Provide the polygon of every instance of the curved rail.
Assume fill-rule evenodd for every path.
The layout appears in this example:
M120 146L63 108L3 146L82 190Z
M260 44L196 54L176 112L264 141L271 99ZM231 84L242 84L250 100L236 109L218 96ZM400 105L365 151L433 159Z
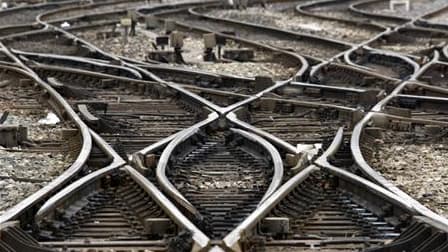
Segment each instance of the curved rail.
M225 246L232 251L238 252L242 252L243 250L240 243L242 238L246 237L250 232L261 220L264 217L284 198L297 186L307 178L314 171L318 170L318 166L311 165L306 168L283 184L280 188L273 193L271 197L270 197L258 206L256 210L241 223L232 231L225 237L223 238L223 242Z
M126 161L121 158L106 141L105 141L97 134L93 130L89 130L95 143L98 146L111 158L112 158L112 162L108 166L101 169L95 171L83 177L72 183L60 191L45 202L35 215L34 219L38 222L44 219L48 214L56 209L62 202L66 200L72 196L82 187L84 187L91 183L95 180L108 174L112 171L126 164Z
M410 75L414 75L419 71L420 67L416 62L407 57L394 52L386 51L375 49L368 49L368 54L375 55L380 55L388 57L396 57L410 65L413 69L413 73ZM353 66L360 67L367 70L374 72L376 72L375 71L368 67L364 67L359 65L355 63L351 60L351 54L355 53L355 50L351 51L349 51L345 54L344 55L344 59L346 63ZM388 77L386 76L384 75L384 77Z
M28 56L33 57L50 59L55 60L66 61L83 64L90 64L96 66L107 68L116 69L120 71L124 71L132 75L137 79L142 79L142 75L137 71L128 67L121 66L119 65L115 65L110 62L98 60L93 60L89 58L75 56L71 56L63 55L65 56L55 54L35 53L25 52L13 49L12 48L11 52L23 56Z
M392 204L401 208L410 213L417 213L417 211L412 204L408 203L406 200L399 197L395 194L365 179L343 170L333 166L328 163L326 158L334 154L337 150L343 139L343 130L340 128L330 146L318 161L316 161L316 165L309 166L297 174L280 187L273 195L262 204L248 217L237 227L223 239L225 247L233 251L243 251L241 244L243 238L247 236L264 217L284 198L296 187L308 177L312 173L320 169L317 167L319 166L336 176L350 182L359 187L367 189L385 201L392 203Z
M359 2L355 3L350 6L350 10L361 15L368 17L377 17L391 20L404 23L412 21L413 20L408 18L402 17L389 15L376 13L372 13L361 9L362 6L373 4L377 2L381 2L385 0L366 0Z
M269 198L277 189L281 185L283 178L284 171L282 158L276 148L270 143L264 139L259 136L240 129L233 128L230 130L246 138L263 146L269 153L272 158L272 162L274 167L274 173L272 177L272 180L262 199L260 201L259 205Z
M199 126L187 129L177 134L175 138L170 142L163 152L158 163L156 170L156 177L163 191L164 191L184 208L195 216L199 217L201 215L197 209L181 194L169 180L166 175L166 171L170 157L177 146L192 136L199 132L200 128L212 122L212 117L209 121ZM259 204L261 204L270 197L275 190L279 187L282 181L284 171L283 170L283 163L279 153L270 143L257 135L238 129L230 129L235 133L242 136L248 140L256 142L268 151L272 159L274 173L270 184Z
M80 3L76 0L65 0L65 1L45 3L35 4L22 6L18 6L10 8L0 11L0 19L2 15L9 14L12 12L17 12L17 11L33 9L50 6L58 6L56 7L67 5ZM9 25L5 26L1 26L0 29L2 29L6 27L9 27Z
M82 146L77 158L69 168L65 170L62 174L38 191L28 197L15 206L6 211L3 215L0 216L0 224L14 219L41 200L47 197L56 191L61 188L61 186L69 181L81 170L88 158L92 145L92 140L87 127L71 107L53 88L43 81L36 75L24 70L9 66L1 66L1 67L15 71L27 76L32 79L45 90L46 90L59 106L63 108L67 115L77 126L80 130L82 138ZM12 58L19 62L17 58L4 49L5 52Z
M170 137L172 139L168 145L164 150L161 155L156 169L156 177L159 183L163 190L176 199L176 201L196 216L200 216L199 212L196 209L188 200L183 197L180 193L168 179L166 176L166 168L168 164L171 154L178 145L199 131L199 129L211 123L219 118L218 114L214 113L211 113L206 120L181 131Z
M386 29L388 28L384 26L376 23L370 23L366 22L358 21L343 19L335 17L327 16L322 14L310 12L311 11L306 11L307 8L311 8L319 6L323 6L328 4L337 3L341 3L341 1L337 0L320 0L322 1L318 1L300 4L296 6L296 11L300 14L318 18L337 21L342 22L360 24L374 28L379 29ZM350 6L349 9L350 11Z
M417 212L435 221L448 227L448 220L433 212L397 187L391 182L386 179L376 171L368 164L363 155L361 151L360 144L361 135L363 129L374 115L373 113L369 113L364 119L357 124L353 131L350 144L353 156L355 161L359 166L361 171L372 180L409 203ZM388 116L383 114L382 116Z
M208 6L202 7L191 8L187 11L191 14L198 17L211 20L219 21L246 27L254 28L268 32L285 35L299 39L306 38L324 43L331 44L335 47L338 47L346 49L352 48L353 44L336 40L335 39L325 38L319 36L290 31L274 27L256 24L243 21L235 20L231 19L214 17L206 14L200 13L198 10L199 8L204 9ZM308 56L308 57L318 61L322 61L322 59L312 57Z
M297 154L297 148L283 140L269 133L255 127L250 124L245 122L238 119L236 114L233 112L229 112L226 116L227 119L233 123L246 130L254 133L272 142L277 146L279 146L284 149L291 153Z

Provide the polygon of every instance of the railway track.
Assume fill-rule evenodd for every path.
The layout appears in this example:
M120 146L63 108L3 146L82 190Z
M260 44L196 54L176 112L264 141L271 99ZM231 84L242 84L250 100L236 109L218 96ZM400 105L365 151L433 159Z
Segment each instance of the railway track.
M417 16L420 16L427 13L432 11L437 10L445 6L447 2L438 0L434 1L422 0L412 1L409 12L402 6L397 6L396 9L392 10L390 8L389 2L385 1L366 1L363 3L358 5L357 8L364 11L368 12L372 14L379 14L389 16L401 17L409 20Z
M443 195L444 185L442 181L439 186L440 176L445 176L439 162L443 162L444 156L443 152L446 144L444 128L446 121L442 115L433 114L426 112L415 112L416 117L413 112L412 120L396 118L396 119L391 118L384 126L374 125L378 131L376 136L372 135L374 128L365 127L362 137L362 144L361 148L365 158L371 166L376 167L378 171L392 183L432 210L446 217L447 211L445 204L446 200ZM389 155L400 150L399 161L407 163L402 165L407 169L397 169L389 166L394 163L390 159ZM411 153L420 153L420 158L423 162L420 164L410 158L405 157ZM416 174L426 174L430 179L414 177Z
M72 251L81 251L91 248L100 247L103 240L112 243L120 240L125 242L114 247L109 245L113 249L120 249L120 247L157 250L162 250L167 244L163 240L163 235L175 232L177 227L167 216L164 212L138 184L130 176L123 172L117 172L104 177L99 181L94 182L99 185L97 190L81 193L73 199L66 199L70 203L63 213L61 209L57 209L54 218L47 218L39 224L39 229L37 236L44 246L54 248L71 247ZM158 221L165 222L165 232L156 233L156 230L151 230L151 221ZM83 244L84 239L89 239L91 243ZM153 240L154 244L143 242ZM143 241L140 245L137 241Z
M201 104L196 102L179 92L168 90L162 86L155 83L115 77L111 75L101 74L73 69L56 67L35 66L34 70L44 79L45 79L68 100L90 127L96 131L124 157L159 141L193 124L204 117L206 111L202 109Z
M168 216L174 212L163 208L168 205L160 203L167 199L155 194L160 193L150 184L142 183L142 176L128 166L123 170L105 168L98 170L99 174L95 176L89 175L73 184L71 192L63 191L51 198L54 204L45 203L39 210L34 220L35 226L33 230L12 226L2 229L2 247L12 251L34 250L39 251L63 251L67 249L71 251L103 250L105 246L109 249L125 251L139 250L164 251L189 251L194 244L191 232L179 222L181 214L174 211L177 215L174 219Z
M60 56L62 55L51 54L29 53L16 51L12 50L12 51L17 53L24 62L28 65L33 65L40 66L38 65L72 68L94 72L99 72L120 77L135 79L143 79L142 75L137 71L129 68L113 64L111 61L97 60L92 58L76 57Z
M12 49L25 52L32 53L54 54L72 56L86 57L104 59L104 56L103 56L82 42L75 40L62 32L49 30L43 31L32 31L16 36L9 36L2 41L7 46Z
M263 158L263 155L269 155L258 142L248 140L230 131L217 131L219 132L206 133L199 132L196 139L178 146L174 151L184 148L191 150L181 152L179 161L169 163L166 172L168 178L176 188L195 209L198 213L195 217L199 227L212 239L221 239L254 210L267 193L271 178L275 180L273 164L275 157ZM258 146L251 146L251 144L258 144Z
M37 85L34 80L16 70L1 67L1 82L0 115L1 141L2 171L0 176L2 187L2 201L0 211L2 213L9 208L15 205L43 187L60 175L71 166L79 154L82 146L80 132L72 120L64 118L60 107L45 94L45 90ZM28 169L31 164L33 169Z
M360 25L347 22L332 20L325 20L310 16L298 13L296 9L298 2L294 1L291 2L280 2L270 4L268 11L261 7L251 7L243 13L237 10L217 8L211 8L207 14L215 17L224 18L246 22L283 29L306 34L315 35L326 38L353 43L360 43L373 37L384 30L383 28L371 25Z
M273 29L259 25L222 18L213 17L204 13L208 9L203 8L184 10L173 12L163 13L156 16L163 18L168 18L174 20L178 23L192 27L201 27L211 31L217 31L234 32L238 36L245 39L259 42L279 49L288 50L315 60L327 59L350 47L346 44L328 39L324 39L319 37L296 33L277 29ZM295 37L296 39L291 39Z
M320 168L311 165L293 174L287 182L275 192L270 200L263 203L242 223L223 239L223 246L236 251L352 251L386 251L396 249L406 249L412 251L435 251L448 245L445 239L438 239L438 231L445 232L443 228L434 230L426 229L431 220L423 218L411 210L409 203L405 199L396 198L394 194L380 187L373 186L365 179L357 176L333 165L335 157L341 158L341 154L339 147L345 141L343 131L339 130L334 140L316 162ZM375 207L375 202L382 202L380 207ZM424 235L415 235L415 231L424 233ZM281 156L285 148L279 148Z
M292 145L292 149L301 148L302 144L308 147L321 144L324 141L332 138L339 127L343 127L350 128L352 124L356 122L356 108L339 107L330 105L326 106L317 102L285 101L281 99L263 98L258 101L236 111L239 119L284 141Z
M44 129L29 126L26 141L20 134L0 139L1 162L9 162L6 169L0 165L0 184L12 192L11 180L17 179L41 185L23 200L8 191L7 208L0 216L0 251L275 251L426 251L444 251L448 249L448 226L446 200L446 134L448 93L445 82L447 53L446 34L442 24L432 23L426 19L443 12L443 2L419 0L414 4L422 7L405 14L401 9L393 17L385 8L386 1L272 1L265 11L253 6L246 10L233 10L214 2L173 2L157 4L145 1L118 0L84 3L61 2L57 7L32 9L25 21L21 21L20 8L0 12L0 17L11 15L19 20L18 26L1 27L0 110L0 129L6 129L21 116L25 124L34 126L36 117L27 114L31 109L40 118L52 112L63 122ZM152 55L156 51L170 52L172 48L160 50L150 43L157 37L184 32L182 51L184 61L175 62ZM203 34L214 33L216 39L226 42L223 49L225 56L218 60L204 62ZM137 35L124 44L119 23L129 10L135 10L138 18ZM37 169L48 161L51 168L59 168L59 155L67 159L60 172L48 176ZM319 25L319 29L303 25L304 21ZM36 130L47 138L33 138ZM59 28L65 21L71 25L64 30ZM141 22L149 20L149 29L144 28ZM23 125L11 128L23 132ZM245 53L253 53L254 57L244 58ZM63 137L52 139L59 131Z
M419 77L418 80L428 85L437 87L446 88L446 79L445 75L447 71L448 64L447 64L443 62L436 62L424 69L424 70Z
M400 53L413 58L417 57L416 60L422 62L424 57L432 57L433 51L444 47L445 43L446 33L439 31L434 31L418 28L404 28L383 36L369 44L369 46L380 49ZM427 33L431 34L429 37Z
M404 57L400 55L383 52L380 52L372 50L367 50L363 50L353 51L348 57L353 64L364 67L364 69L369 70L375 73L381 74L385 76L403 80L410 78L419 68L418 64L408 58Z
M446 27L447 23L446 18L448 14L447 13L447 7L440 9L429 14L423 17L424 21L428 21L437 25L437 24L441 24L441 25Z
M310 77L310 82L312 83L331 86L335 86L353 88L357 88L371 90L383 90L387 93L389 93L396 88L400 81L384 75L373 73L370 71L363 69L335 63L331 63L318 68L317 67Z
M312 2L298 5L297 10L302 14L330 20L345 21L354 23L386 27L393 27L405 24L409 20L400 17L383 15L378 13L373 14L369 12L369 6L371 2L375 3L379 1L368 1L346 0L342 1L328 0Z
M123 39L119 32L115 32L115 34L108 38L102 38L100 34L114 34L115 24L103 26L92 29L72 31L77 36L97 45L105 51L141 61L158 61L175 66L182 66L188 68L206 71L217 74L223 73L229 75L241 77L253 78L258 75L269 76L274 79L287 79L294 76L300 70L302 63L297 66L290 63L285 63L285 58L291 59L292 62L296 62L301 61L297 56L295 60L293 55L283 54L277 50L271 50L253 43L243 43L240 41L228 38L224 38L225 42L221 49L222 57L218 58L217 53L213 52L215 60L204 60L204 53L205 49L203 35L205 32L192 32L187 29L180 29L181 32L185 31L186 36L183 40L182 52L182 60L175 60L168 54L159 48L154 48L150 51L146 50L139 50L134 47L122 47ZM160 27L151 31L142 30L136 31L140 34L130 40L141 41L136 43L137 48L143 48L156 45L156 39L165 35L170 32L163 28L162 23L160 23Z
M79 4L77 1L60 1L62 2L48 3L44 3L35 5L31 5L19 6L11 8L7 10L3 10L0 15L0 27L14 26L35 23L38 15L44 12L60 8L65 7L75 6Z
M40 16L40 20L45 22L52 23L57 22L61 20L69 20L78 17L107 12L110 12L118 10L125 10L134 8L142 6L146 4L146 1L138 0L122 0L120 1L108 1L101 3L97 3L89 4L82 6L77 6L60 9L55 10L47 12Z

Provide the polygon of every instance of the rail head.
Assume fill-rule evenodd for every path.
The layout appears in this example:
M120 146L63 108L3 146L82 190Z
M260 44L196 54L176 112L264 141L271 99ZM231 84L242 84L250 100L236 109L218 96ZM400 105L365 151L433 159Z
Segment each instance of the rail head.
M279 146L287 152L297 154L297 150L294 146L287 142L277 137L254 126L239 119L235 113L236 112L229 112L226 116L227 119L233 123L237 125L244 130L252 132L272 142L275 146Z
M377 55L389 57L394 57L409 65L412 69L412 74L410 75L415 75L419 70L420 69L420 65L416 62L408 57L402 55L391 51L387 51L376 49L371 48L367 49L364 49L368 51L367 53L371 55ZM348 50L344 55L344 60L350 65L358 67L362 67L351 60L351 55L357 52L355 51L357 50ZM361 68L366 68L366 70L372 71L368 68L364 67ZM388 77L386 76L384 75L384 77Z
M382 191L381 188L388 192L381 192L385 194L391 193L395 196L395 200L399 203L412 209L417 213L427 217L443 225L448 227L448 220L435 213L410 196L380 174L368 164L361 150L361 139L363 130L375 115L375 113L371 112L364 117L354 128L350 142L350 147L355 161L361 172L365 175L372 181L376 183L376 184L366 180L362 184L369 184L373 188L378 186L377 191ZM349 177L349 173L326 163L326 167L335 172Z
M60 176L50 182L45 186L5 212L4 214L0 216L0 224L12 220L13 220L28 209L33 206L43 198L48 197L57 190L64 184L71 180L82 168L86 162L92 147L92 139L88 128L71 107L66 100L49 85L43 81L29 69L25 68L26 70L11 66L0 66L2 68L17 72L32 79L45 90L47 91L50 96L57 102L57 104L63 108L67 115L75 124L80 129L82 145L77 157L70 167L63 172ZM1 45L6 53L17 62L20 63L20 60L19 60Z
M282 159L277 149L270 143L268 141L257 135L240 129L232 128L231 127L231 131L238 134L251 141L263 147L269 154L271 158L274 172L272 177L271 182L263 197L258 205L260 205L270 197L278 188L281 184L283 180L284 168Z
M102 177L110 173L116 169L126 164L126 161L121 158L113 149L110 145L106 142L96 133L92 130L90 130L91 135L94 140L96 145L105 152L105 154L111 158L112 162L108 166L93 172L81 178L63 189L46 201L40 208L36 214L34 218L37 223L41 221L59 206L63 202L74 195L81 189L86 187L90 184Z
M247 218L228 234L223 238L223 243L226 248L231 251L240 252L244 251L241 243L243 238L245 238L258 223L284 198L295 188L309 176L310 174L319 169L317 166L311 165L306 168L300 172L290 179L279 188L268 198L259 205L255 211L250 214Z
M188 230L193 234L192 237L194 244L192 250L193 252L200 251L206 248L210 245L210 238L207 236L200 230L183 214L180 211L172 202L147 179L141 174L131 167L126 165L124 168L131 177L145 190L158 205L162 207L165 212L180 226Z
M183 130L175 134L171 141L164 150L161 155L158 163L156 169L156 177L159 184L163 191L164 191L171 197L183 207L195 216L200 216L200 214L197 210L175 187L169 180L166 175L166 170L171 156L176 147L180 144L185 141L193 135L197 133L201 128L206 126L218 119L219 115L216 113L211 113L207 119L189 128Z
M102 62L88 58L83 57L62 55L42 53L33 53L20 51L13 49L11 51L17 54L22 56L29 57L43 58L63 61L67 61L75 63L86 64L114 69L125 71L132 75L137 79L143 79L140 73L134 69L133 69L119 65L116 65L109 61L109 62L104 61Z
M351 5L350 6L350 10L355 13L368 17L374 17L386 19L395 21L405 23L412 21L412 19L398 16L386 15L387 14L372 13L368 11L362 9L363 6L370 5L374 4L378 2L382 2L385 0L366 0L364 1L356 2Z

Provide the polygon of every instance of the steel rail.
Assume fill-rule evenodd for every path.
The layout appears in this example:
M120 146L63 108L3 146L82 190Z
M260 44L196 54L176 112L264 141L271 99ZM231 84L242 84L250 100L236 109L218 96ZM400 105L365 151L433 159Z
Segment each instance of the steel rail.
M369 181L351 173L338 168L331 165L327 162L327 158L335 153L341 144L343 137L343 130L341 127L337 133L330 146L316 162L316 165L311 165L306 168L297 174L280 187L273 195L262 204L248 217L237 227L223 239L223 243L226 248L232 251L239 252L244 251L240 243L243 237L249 236L251 232L260 221L283 199L295 188L307 178L311 174L319 169L323 169L340 178L356 185L361 188L365 188L373 193L377 196L392 204L401 208L410 213L417 213L412 204L410 204L393 193Z
M164 191L171 197L175 199L178 203L195 216L199 217L201 215L194 206L181 194L169 180L166 175L166 170L171 155L175 148L181 143L190 137L195 134L202 128L217 120L220 117L215 113L211 113L206 120L189 128L183 130L179 132L172 136L172 139L162 153L159 159L156 169L156 177L159 184L163 191Z
M236 115L235 112L229 112L226 116L227 119L238 126L239 127L247 131L249 131L269 140L270 142L274 143L275 146L279 146L284 149L291 153L298 154L297 148L285 141L271 134L252 125L243 121L239 120Z
M361 9L361 6L369 5L378 2L384 2L384 0L366 0L359 2L355 3L350 6L350 10L356 13L363 15L367 17L378 17L405 23L412 21L412 19L403 17L389 15L376 13L372 13Z
M313 172L319 169L316 165L311 165L306 168L294 176L286 182L268 198L264 202L259 205L255 211L251 213L248 217L228 234L223 238L223 245L228 249L232 251L238 252L242 252L243 249L240 243L243 237L247 237L255 226L284 198L296 187L301 183Z
M67 17L60 19L48 19L44 20L44 18L48 18L56 14L63 13L69 11L75 10L92 9L96 7L107 6L111 6L119 4L128 3L138 2L142 0L119 0L117 1L110 2L96 3L78 6L68 7L58 9L42 13L36 18L38 22L44 21L45 22L55 22L64 21ZM69 16L69 18L73 18L73 16ZM74 16L75 18L78 16Z
M76 194L82 187L85 187L92 183L96 180L100 178L122 166L126 164L126 161L121 158L106 141L105 141L96 133L92 130L89 131L96 145L102 150L103 150L108 157L112 158L112 162L107 166L91 173L81 178L70 184L61 190L56 194L46 201L40 208L35 215L34 218L37 223L41 221L47 216L61 205L65 201Z
M311 12L312 11L308 11L305 9L312 8L318 6L323 6L329 4L337 3L341 3L341 1L337 0L320 0L322 1L318 1L300 4L296 6L296 12L300 13L300 14L309 16L317 18L329 20L334 21L343 22L351 24L359 24L370 27L376 29L388 30L388 27L383 25L379 23L373 22L372 23L368 22L352 20L329 16L323 14ZM350 12L350 5L348 9Z
M406 87L416 86L417 87L421 87L427 90L444 94L448 95L448 89L447 89L440 87L430 85L426 84L416 81L415 82L409 83L408 84Z
M443 225L448 225L448 220L435 213L427 208L397 187L391 182L386 179L370 166L365 159L361 151L360 142L363 130L374 116L376 112L381 112L384 106L390 102L395 97L410 83L412 83L423 73L429 68L431 64L438 61L439 55L436 53L431 61L422 67L421 67L419 71L412 76L409 81L406 81L399 85L393 92L378 103L370 112L366 114L364 118L360 120L353 130L353 132L350 141L350 148L355 161L362 173L376 183L380 185L384 188L410 203L417 212ZM383 115L387 117L391 115Z
M78 155L78 156L71 166L60 175L45 186L5 212L4 214L0 216L0 224L14 219L41 200L47 197L62 187L62 185L67 183L79 173L86 162L92 147L92 139L88 128L71 107L52 87L43 81L36 75L31 73L32 72L23 65L21 66L26 69L24 70L9 66L0 66L2 67L22 74L32 79L45 90L46 90L52 99L54 99L57 104L63 108L67 115L77 126L80 130L82 141L82 146ZM10 57L20 64L20 61L13 55L1 44L0 45L3 51Z
M399 59L405 62L410 65L413 69L413 74L417 73L420 68L419 64L418 64L414 61L408 57L401 55L397 53L375 49L366 49L368 52L368 54L375 55L379 55L398 58ZM350 55L356 51L349 51L345 54L344 55L344 61L350 65L357 67L360 67L373 73L376 73L375 70L368 67L361 66L356 64L357 63L352 62ZM386 75L380 74L386 77L388 77Z
M343 92L362 93L368 90L365 89L357 88L344 87L336 86L332 86L326 85L316 84L301 82L292 82L288 85L300 87L320 88L318 89L337 91Z
M115 65L110 62L103 62L84 57L74 56L70 56L54 54L40 53L36 53L26 52L14 49L11 49L11 52L18 55L27 57L27 56L31 57L44 58L56 60L72 62L84 64L90 64L96 66L108 68L115 69L122 71L126 71L135 76L136 79L142 79L142 75L134 69L125 66Z
M210 20L225 22L229 24L238 25L238 26L247 27L258 29L277 34L287 35L294 38L301 39L305 38L329 44L333 44L334 47L349 48L354 45L351 43L340 41L334 39L326 38L320 36L291 31L274 27L268 26L242 21L225 18L214 17L210 15L198 12L199 9L205 9L213 6L203 6L201 7L192 8L188 9L188 13L197 17ZM323 59L315 58L316 60L320 61Z
M260 201L259 206L265 201L278 189L282 182L283 178L284 171L283 162L281 157L278 151L272 144L261 137L255 134L250 133L241 129L231 128L231 131L240 135L251 141L256 143L264 147L268 152L272 159L273 167L274 172L272 176L272 180L269 186L264 195Z
M146 76L151 78L158 82L162 83L181 92L186 94L221 114L225 114L237 107L242 105L243 103L237 105L227 109L221 107L214 104L202 97L182 88L181 86L177 84L172 82L168 82L163 80L157 76L142 68L126 62L121 61L120 58L109 54L97 48L97 47L86 41L78 38L72 34L68 32L57 27L52 26L48 24L43 21L39 21L43 24L53 28L55 30L60 32L64 34L69 38L73 39L85 45L95 51L121 63L123 65L138 70ZM300 69L297 74L297 76L301 76L305 72L308 67L308 63L306 61L302 56L284 51L276 49L272 47L266 46L256 43L255 43L256 46L260 46L268 49L276 51L280 51L287 54L292 55L298 59L302 63ZM245 40L232 36L228 36L221 33L221 36L236 40L242 41L245 43L254 44L252 41ZM177 5L165 5L155 6L154 9L158 9L176 6ZM201 3L202 1L197 2ZM192 3L188 3L187 5Z
M1 19L4 14L9 14L12 12L17 12L17 11L33 9L49 6L62 6L72 4L79 3L79 0L63 0L65 1L56 2L52 2L36 4L22 6L18 6L10 8L3 10L0 11L0 17ZM0 29L2 29L10 26L11 25L8 25L4 26L0 26Z
M173 220L179 225L187 229L193 234L192 238L195 242L191 251L193 252L200 251L206 248L210 245L210 239L200 230L187 218L182 214L174 204L147 179L141 174L131 167L127 165L123 167L133 179L150 195L152 199L157 202Z
M200 129L218 118L211 118L209 122L205 122L201 125L184 130L178 133L174 139L167 146L160 157L156 170L156 178L162 189L164 191L172 198L190 213L199 218L201 215L197 209L182 195L168 179L166 173L170 157L177 146L199 132ZM283 170L283 163L279 153L270 143L257 135L245 131L240 129L231 129L231 131L251 141L255 142L267 150L271 157L274 173L269 186L260 202L260 204L269 198L272 194L280 185L282 181L284 171Z
M44 29L44 26L42 26L39 24L34 24L28 25L30 24L26 25L16 25L0 27L0 34L0 39L4 39L12 35L13 34L14 36L26 34L27 32L35 30L40 30Z
M427 217L448 227L448 219L445 218L435 213L426 207L393 184L393 183L386 179L370 166L364 158L362 154L359 142L360 142L362 129L367 125L368 121L374 117L375 112L371 112L359 123L358 123L353 131L353 134L351 140L351 148L354 159L357 164L362 172L369 178L376 183L380 185L384 188L398 196L405 201L409 202L412 206L418 213ZM383 114L384 117L388 115Z

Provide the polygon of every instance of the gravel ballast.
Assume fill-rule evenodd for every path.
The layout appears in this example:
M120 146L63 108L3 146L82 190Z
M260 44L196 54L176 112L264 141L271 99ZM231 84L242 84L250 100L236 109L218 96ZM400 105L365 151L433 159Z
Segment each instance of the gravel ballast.
M307 34L320 36L333 39L355 43L359 43L367 40L376 35L375 31L363 27L342 22L325 20L303 15L296 13L294 8L282 11L276 11L273 8L269 7L265 9L258 7L251 7L244 11L236 10L214 10L207 13L210 15L216 17L231 19L264 25Z
M26 127L27 131L26 139L17 140L16 145L0 146L0 215L9 208L15 205L41 188L65 171L74 161L78 152L73 145L73 151L63 136L63 131L76 129L70 121L61 121L45 103L41 97L42 91L35 87L31 81L12 74L2 73L0 77L3 81L0 90L0 113L7 113L6 120L0 125L5 126L21 126Z
M444 143L415 143L411 144L403 143L394 143L386 142L381 139L376 139L375 144L376 148L370 161L370 165L387 179L409 195L437 213L448 218L448 170L446 166L448 162L448 144Z

